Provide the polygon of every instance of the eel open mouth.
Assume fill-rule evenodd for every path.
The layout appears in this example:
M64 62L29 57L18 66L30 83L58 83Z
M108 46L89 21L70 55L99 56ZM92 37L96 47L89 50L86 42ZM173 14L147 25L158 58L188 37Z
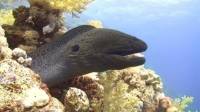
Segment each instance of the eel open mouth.
M142 53L132 53L134 54L125 55L125 57L133 57L144 58L144 54Z
M146 51L147 48L144 43L142 48L140 45L137 49L131 48L125 48L121 49L123 48L120 49L120 48L116 50L113 50L109 52L107 52L108 56L109 54L113 60L117 61L123 65L126 66L126 65L129 66L136 66L141 65L145 63L145 58L143 52Z
M145 62L145 58L143 54L144 51L143 50L135 52L132 50L128 51L126 50L122 50L120 51L118 50L114 52L109 52L108 55L109 58L108 58L106 63L110 63L108 65L114 68L121 69L126 68L132 66L136 66L143 65Z
M106 54L119 56L126 57L128 57L126 58L131 57L140 58L144 58L144 54L142 53L147 49L142 49L136 52L133 50L121 50L113 51Z
M143 51L144 53L147 49L147 45L144 41L137 39L135 40L129 40L129 43L132 43L130 44L124 44L117 48L113 48L113 50L108 51L107 54L112 55L118 56L120 57L136 59L136 58L143 59L144 59L144 56Z

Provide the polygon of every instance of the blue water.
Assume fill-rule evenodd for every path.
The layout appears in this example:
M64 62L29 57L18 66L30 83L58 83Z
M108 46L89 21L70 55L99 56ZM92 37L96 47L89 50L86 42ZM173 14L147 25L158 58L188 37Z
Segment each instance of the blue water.
M148 43L149 48L146 54L146 67L150 68L156 71L160 75L164 82L165 92L166 90L167 95L174 97L184 96L185 95L194 97L194 102L189 109L200 109L200 58L200 13L199 15L200 7L199 8L200 0L102 0L97 0L89 6L87 11L84 12L80 17L81 19L80 24L85 22L89 19L97 19L102 21L105 27L117 29L136 36L144 40Z

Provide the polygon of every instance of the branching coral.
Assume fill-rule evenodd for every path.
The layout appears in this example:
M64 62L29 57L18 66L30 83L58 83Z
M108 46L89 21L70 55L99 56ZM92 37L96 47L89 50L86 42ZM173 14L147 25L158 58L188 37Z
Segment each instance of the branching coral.
M0 25L5 24L12 25L13 24L15 20L13 16L12 10L1 9L0 12L0 18L1 16L0 21Z
M174 100L173 104L177 107L179 112L185 112L187 107L189 107L187 106L193 102L193 97L189 97L185 96L183 97L174 99Z
M117 77L116 74L111 72L107 72L107 74L104 74L104 79L102 81L105 88L104 101L104 111L111 112L136 112L137 110L138 109L133 106L138 104L140 100L135 96L127 92L129 88L129 85L125 83L124 82L124 81L117 79L118 75ZM107 75L108 74L110 75Z
M73 13L71 14L80 13L85 9L86 5L93 1L94 0L29 0L30 4L41 4L46 7L48 7L52 9L55 9L60 10L64 12Z
M157 99L158 97L158 100L162 93L162 85L161 80L158 80L159 77L155 73L150 70L146 69L142 67L131 67L133 68L128 68L123 70L115 71L109 71L98 74L100 75L100 81L99 81L104 87L104 111L109 112L155 112L155 111L157 107Z
M103 25L101 21L97 20L90 20L88 23L88 24L97 28L103 28Z

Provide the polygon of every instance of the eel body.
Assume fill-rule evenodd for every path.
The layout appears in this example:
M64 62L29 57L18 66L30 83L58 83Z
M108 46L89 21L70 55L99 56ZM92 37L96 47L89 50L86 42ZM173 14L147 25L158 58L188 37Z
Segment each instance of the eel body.
M95 28L91 26L87 25L83 25L66 32L62 37L57 40L53 42L40 47L34 52L30 54L33 60L31 68L40 75L43 81L49 86L54 86L65 81L67 78L92 72L99 72L107 70L114 70L126 68L132 66L136 66L144 64L145 58L138 53L143 52L147 49L147 45L141 40L133 36L115 30L102 28Z

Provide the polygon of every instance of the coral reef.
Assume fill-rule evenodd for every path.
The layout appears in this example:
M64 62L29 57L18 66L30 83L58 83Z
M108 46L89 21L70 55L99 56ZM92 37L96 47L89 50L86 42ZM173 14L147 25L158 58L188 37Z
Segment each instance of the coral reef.
M21 6L13 10L1 10L0 14L2 18L0 18L0 24L2 24L3 30L0 26L0 112L28 112L26 111L35 112L76 112L184 112L186 107L192 101L192 97L182 97L184 98L174 100L164 95L162 81L158 75L150 69L146 69L144 66L127 68L122 70L112 70L99 73L92 73L81 76L75 77L67 81L59 87L49 88L42 82L38 74L34 73L29 67L31 63L32 59L27 56L26 52L32 52L40 46L55 40L66 32L67 30L64 25L63 17L63 13L66 12L76 16L77 14L82 12L85 8L92 0L29 0L30 7ZM101 22L97 20L92 20L87 23L98 28L102 28L103 26Z
M64 101L63 103L65 104L66 100L62 98L65 98L66 94L70 89L67 88L74 87L80 89L79 91L84 91L83 95L85 92L87 96L83 97L83 99L89 99L89 112L101 112L103 104L104 88L99 82L98 84L98 73L90 73L82 76L81 76L70 79L64 84L63 84L59 87L54 88L50 88L50 93L54 96L62 101ZM77 109L72 107L74 106L71 106L70 110L75 110ZM75 100L76 102L78 101L76 100ZM75 91L74 93L76 93Z
M193 102L193 97L189 97L185 96L183 97L174 99L172 103L173 103L173 106L174 104L177 108L178 112L181 111L179 112L184 112L186 108L187 108L189 104Z
M64 25L64 20L63 13L65 12L69 13L73 15L77 15L77 13L81 13L85 8L88 4L92 2L92 0L50 0L52 1L46 0L28 0L30 4L30 7L21 6L15 9L11 12L10 10L8 15L2 12L8 12L8 10L1 10L0 14L4 17L0 19L0 23L4 25L1 26L5 29L8 40L9 45L11 49L18 47L29 52L36 50L36 48L46 43L50 42L56 38L61 36L62 35L67 31ZM13 15L12 17L12 13L13 11Z
M18 8L13 10L13 13L15 20L13 25L7 25L5 24L1 26L5 29L6 33L5 33L8 40L9 45L12 49L18 47L23 49L27 51L28 52L30 52L34 50L41 45L42 45L53 38L55 36L51 34L57 33L61 33L61 35L66 31L63 31L64 23L61 12L54 12L50 13L46 10L41 8L38 6L32 6L31 4L30 8L24 7L25 6L21 6Z
M69 90L65 91L64 98L64 105L66 109L66 112L88 112L89 108L89 99L87 97L86 93L83 91L79 89L75 88L69 88Z
M173 100L169 97L165 96L163 92L163 85L160 77L151 70L144 68L144 66L135 67L131 67L126 69L120 70L115 70L107 71L99 73L92 73L77 77L71 79L67 81L59 87L54 88L50 88L50 94L48 87L41 82L39 75L35 73L30 69L26 66L29 66L31 62L31 58L29 58L24 50L17 48L11 50L8 46L8 44L4 35L4 30L0 27L0 38L1 42L0 46L1 50L0 71L0 111L11 111L18 112L31 111L44 112L44 111L69 112L127 112L125 111L134 112L182 112L193 99L189 97L185 97L181 99ZM55 99L58 98L59 100Z
M73 78L69 80L64 84L60 87L54 88L50 88L52 95L58 97L66 105L66 101L76 102L75 106L82 105L82 100L89 98L89 104L86 106L89 106L89 112L147 112L183 112L186 107L190 102L189 98L185 101L180 100L176 100L176 104L170 97L165 96L163 90L163 86L162 82L160 78L153 70L147 69L142 66L138 67L132 67L125 69L121 70L117 70L107 71L99 73L92 73L77 77ZM66 98L66 92L69 92L68 86L69 87L74 87L81 89L83 93L85 92L88 96L80 95L79 98L80 100L73 98L81 92L74 92L76 90L78 90L74 88L73 92L70 93L75 96ZM73 107L72 104L67 103L68 105L65 107L71 107L70 110L77 110L77 108ZM77 104L78 100L80 102ZM180 109L182 106L182 110Z
M75 14L76 13L80 13L84 10L86 5L93 1L94 0L50 0L52 1L46 0L29 0L30 4L32 5L36 5L40 4L42 6L47 8L51 10L52 9L54 9L66 12Z
M104 97L104 89L103 85L102 85L98 82L99 80L98 75L100 74L96 73L91 73L78 77L76 77L70 80L65 84L72 87L74 87L79 88L84 91L87 95L90 102L89 109L90 112L100 112L102 109Z
M113 111L118 112L127 112L125 111L134 112L149 112L149 110L156 111L156 110L158 103L158 99L164 97L164 93L162 91L162 83L159 77L153 71L146 69L143 67L135 67L133 68L128 68L123 70L117 71L108 71L100 74L100 82L104 87L105 91L104 92L104 111L113 112Z
M27 52L19 48L15 48L12 52L13 59L17 60L17 62L25 66L30 66L32 61L32 58L28 57L26 53Z
M90 20L89 22L88 20L88 25L95 26L93 27L99 28L103 28L103 25L101 21L97 20Z
M0 11L0 18L1 16L0 21L0 25L5 24L12 25L14 23L14 19L13 15L12 10L8 10L2 9ZM6 18L8 19L5 19Z
M58 112L64 112L64 107L59 101L52 97L51 96L46 90L42 88L43 83L42 83L40 78L38 74L34 73L31 69L27 68L26 66L30 65L31 61L31 59L29 58L24 50L17 48L16 48L12 51L9 47L8 49L8 44L5 37L4 36L4 31L0 26L0 37L2 41L0 46L1 48L1 52L0 54L2 58L1 57L0 64L0 112L13 112L34 111L43 112L46 110L50 110Z
M52 104L54 100L52 100L52 98L49 93L48 93L40 87L41 83L41 81L38 75L28 68L25 67L19 64L15 61L10 59L6 59L6 60L0 62L0 74L1 78L0 89L0 112L4 111L21 112L29 110L30 111L39 111L50 110L50 108L57 108L58 103ZM59 103L60 107L63 107L63 105ZM65 110L61 108L60 108L58 109ZM64 111L59 111L62 112Z

